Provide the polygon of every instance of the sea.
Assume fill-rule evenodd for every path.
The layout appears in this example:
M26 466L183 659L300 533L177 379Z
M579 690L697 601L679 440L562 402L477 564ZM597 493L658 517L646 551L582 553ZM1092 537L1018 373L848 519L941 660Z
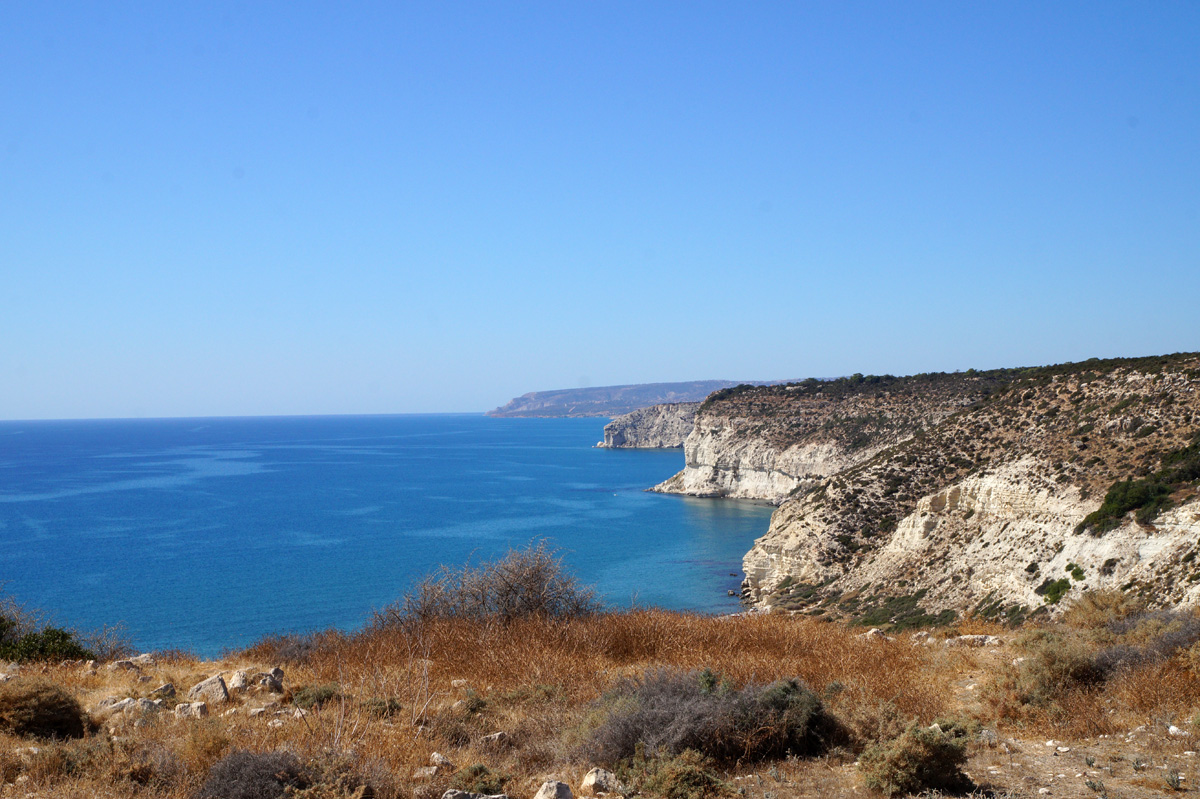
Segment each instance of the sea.
M613 450L597 448L606 419L515 419L439 414L416 415L0 422L0 593L47 614L57 624L84 631L119 624L138 650L184 649L206 657L249 645L263 636L335 628L353 632L441 565L476 564L541 540L558 550L567 569L613 608L654 607L718 614L737 611L742 556L768 528L771 507L747 501L687 498L644 491L683 468L682 450Z

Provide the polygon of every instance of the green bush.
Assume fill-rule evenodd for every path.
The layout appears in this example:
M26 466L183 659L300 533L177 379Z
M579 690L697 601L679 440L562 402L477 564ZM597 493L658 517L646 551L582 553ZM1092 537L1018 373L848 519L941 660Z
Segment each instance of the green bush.
M1115 482L1107 493L1101 507L1086 517L1076 528L1076 532L1090 531L1096 536L1119 527L1127 513L1134 510L1137 521L1144 524L1149 523L1161 512L1173 506L1170 496L1173 492L1200 481L1200 436L1189 445L1163 455L1161 468L1147 477Z
M319 708L326 703L341 697L340 688L336 683L300 687L293 694L293 703L300 708L307 709Z
M712 759L694 750L685 750L677 755L647 759L640 748L632 759L623 762L618 766L617 775L622 783L633 788L635 793L671 799L716 799L730 795L734 792L717 774Z
M960 791L970 788L970 782L961 769L966 762L967 730L952 722L940 722L929 727L920 726L914 721L901 735L885 744L872 745L865 750L858 764L867 787L889 796L915 793L928 790Z
M20 662L74 660L91 660L97 658L93 652L85 648L77 641L74 633L61 628L47 627L40 631L27 633L12 640L0 643L0 659ZM3 628L0 628L0 639L3 639Z
M471 793L489 795L503 794L505 784L509 782L511 778L507 775L494 772L482 764L475 764L464 768L455 773L451 780L451 787Z
M43 738L81 738L85 732L87 717L78 702L73 696L54 684L41 679L31 680L18 679L0 685L0 730L19 736L33 736Z

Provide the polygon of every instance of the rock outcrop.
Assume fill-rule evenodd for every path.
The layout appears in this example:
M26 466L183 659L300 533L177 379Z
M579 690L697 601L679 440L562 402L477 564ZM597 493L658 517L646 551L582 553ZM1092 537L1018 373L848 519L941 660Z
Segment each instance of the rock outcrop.
M678 448L683 446L685 440L693 430L696 412L700 402L659 404L619 416L604 427L604 440L596 446L604 448Z
M1152 604L1165 606L1200 602L1200 357L1195 354L1105 361L960 376L960 389L973 381L979 390L943 392L941 399L895 422L896 404L881 400L878 430L891 427L889 435L850 439L857 426L830 424L846 416L826 411L817 434L803 421L792 439L778 435L788 420L771 417L760 435L729 434L754 428L751 412L736 418L722 400L706 402L686 447L690 467L674 479L683 485L705 486L702 463L727 484L723 492L781 490L793 479L794 489L773 515L770 528L744 559L744 596L754 604L856 619L873 624L926 622L969 612L988 619L1018 619L1038 610L1057 610L1060 599L1086 589L1120 589L1141 594ZM737 482L731 477L750 452L758 452L763 474L784 476ZM806 473L783 454L820 446L829 457L814 456ZM723 447L703 450L703 438L727 441ZM840 404L861 407L866 399L845 395ZM811 402L789 406L800 414L813 412ZM742 396L741 406L754 409L753 396Z
M697 496L761 499L779 503L795 490L813 487L821 480L866 461L979 400L1004 379L997 373L920 375L906 378L857 376L831 381L812 380L775 386L741 386L715 392L698 407L693 429L684 442L685 468L680 472L652 490Z

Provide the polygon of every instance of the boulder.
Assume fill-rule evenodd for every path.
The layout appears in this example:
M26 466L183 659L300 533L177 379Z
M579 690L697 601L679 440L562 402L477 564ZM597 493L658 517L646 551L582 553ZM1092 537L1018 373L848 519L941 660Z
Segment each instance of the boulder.
M166 683L151 692L150 695L165 698L174 698L176 694L175 686L171 683Z
M118 699L110 697L103 700L91 711L91 715L98 720L103 720L111 717L123 712L126 708L135 703L136 700L129 698Z
M274 693L283 693L284 689L283 684L283 671L277 668L267 672L261 672L254 675L253 682L256 690L261 691L266 691Z
M623 789L615 774L607 770L597 767L590 770L583 779L580 786L581 794L589 795L613 793L623 793Z
M221 675L216 675L193 686L188 693L188 698L194 700L203 700L215 703L228 701L229 695L227 687Z
M574 799L571 789L564 783L552 780L544 782L538 791L535 795L534 799Z
M503 794L491 795L480 794L454 789L449 789L442 795L442 799L510 799L507 795Z
M109 671L138 671L138 666L132 660L126 659L112 661L108 666Z
M177 718L202 718L208 716L208 705L204 702L194 702L177 704L174 711Z
M857 636L859 639L889 642L894 640L894 638L885 634L880 628L873 628L868 631Z
M131 659L132 663L139 667L147 667L154 666L156 662L153 656L148 653L143 653Z
M251 683L248 673L242 670L234 672L228 684L229 691L236 693L241 692L249 688Z
M435 766L418 767L412 774L412 780L419 782L427 782L433 780L437 775L439 769Z
M128 715L147 713L154 713L160 711L163 703L161 699L155 700L144 698L130 700L130 704L126 705L123 712Z

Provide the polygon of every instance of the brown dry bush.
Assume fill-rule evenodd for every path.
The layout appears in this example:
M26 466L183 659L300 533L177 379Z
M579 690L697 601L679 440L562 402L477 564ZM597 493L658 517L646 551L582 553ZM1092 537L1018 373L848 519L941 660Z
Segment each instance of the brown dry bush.
M0 685L0 730L19 736L30 736L44 738L81 738L85 733L87 717L75 697L50 681L42 679L18 679Z

